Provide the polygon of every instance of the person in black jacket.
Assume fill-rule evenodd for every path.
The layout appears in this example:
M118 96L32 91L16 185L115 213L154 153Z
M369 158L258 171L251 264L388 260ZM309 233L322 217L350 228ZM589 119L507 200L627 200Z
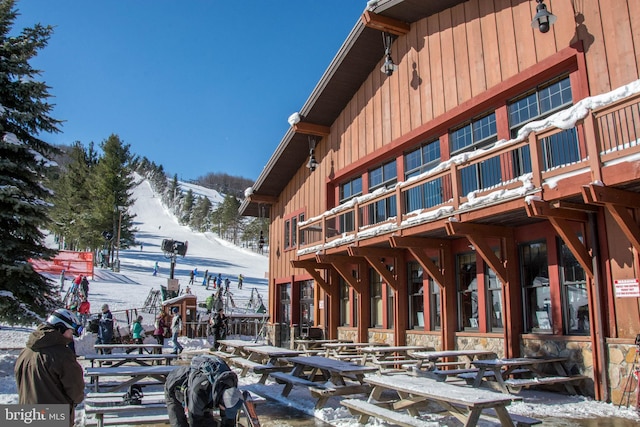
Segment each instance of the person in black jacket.
M213 317L212 321L213 339L213 347L217 350L220 344L217 342L220 340L226 339L228 324L228 317L224 313L223 308L219 308L217 314Z
M213 368L207 373L202 370L193 368L194 359L191 366L180 366L173 370L167 377L164 389L170 425L174 427L236 427L236 416L244 401L241 392L237 387L237 376L221 359L211 356L203 356L212 360L208 362ZM220 420L213 419L211 409L220 409ZM184 413L187 406L187 414Z
M80 335L81 329L78 319L71 311L64 309L57 309L29 336L26 346L20 353L14 367L14 371L18 394L18 404L62 404L69 405L69 425L74 426L74 407L83 401L85 385L82 366L76 361L76 356L68 346L75 336Z

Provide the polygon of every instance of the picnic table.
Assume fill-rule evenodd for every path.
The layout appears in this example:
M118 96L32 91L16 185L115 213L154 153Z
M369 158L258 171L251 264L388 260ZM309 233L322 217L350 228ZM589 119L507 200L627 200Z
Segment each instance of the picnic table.
M481 415L497 416L502 426L514 426L514 420L505 408L513 401L522 399L488 390L458 386L422 377L417 377L405 374L398 375L375 375L366 377L364 381L373 386L367 400L351 399L345 399L340 403L348 408L354 414L359 416L359 423L366 423L371 416L389 421L397 425L408 426L421 426L433 424L420 419L419 408L424 408L426 402L432 402L436 403L465 425L471 427L476 425ZM526 422L518 424L531 425L541 421L529 418ZM393 398L389 392L393 392Z
M261 345L257 346L249 346L244 349L247 354L247 358L241 357L235 357L229 360L229 363L242 369L240 376L243 377L250 371L262 375L258 382L264 384L270 373L275 372L288 371L292 368L286 362L279 360L282 358L297 356L304 353L302 350L294 350L268 345Z
M364 393L369 391L370 387L364 383L365 374L375 372L378 368L371 366L365 366L354 363L332 359L321 356L299 356L286 358L289 363L294 365L290 372L273 372L269 374L277 383L286 384L281 394L286 398L295 385L300 385L308 387L313 397L318 399L315 406L316 409L323 407L327 400L333 396L337 396Z
M94 347L96 351L101 351L103 354L106 351L111 352L112 350L119 349L126 351L146 350L149 353L159 354L162 353L163 345L156 343L144 343L140 344L126 343L114 343L110 344L95 344Z
M450 376L471 372L475 372L479 369L472 367L472 362L476 360L487 358L495 358L496 354L492 350L472 349L466 350L421 351L412 353L411 357L418 360L413 369L413 373L418 374L425 371L430 375L434 375L439 379L443 380ZM454 369L441 369L445 367L454 367ZM456 359L453 361L447 361L444 359Z
M125 389L131 385L141 382L145 378L149 377L153 378L163 385L165 383L167 375L174 370L177 366L171 365L158 365L154 366L129 366L107 367L89 367L85 368L85 377L89 377L94 385L94 392L100 392L100 379L107 377L130 377L125 381L104 389L104 391L112 392Z
M494 383L504 393L517 392L524 387L553 384L558 383L563 384L569 394L577 394L573 382L583 380L589 377L580 375L570 376L564 366L568 359L564 357L524 357L520 358L476 360L472 362L479 372L458 375L469 382L473 379L473 386L478 387L484 383ZM548 373L543 371L544 366L552 368L552 372ZM510 378L518 375L523 378Z
M335 358L334 359L350 361L354 360L358 360L362 358L362 354L361 349L365 347L376 346L387 346L387 344L382 343L380 344L365 342L356 343L352 342L337 342L333 343L327 343L322 346L325 350L325 357Z
M294 339L294 346L296 350L300 350L310 355L315 355L324 352L324 345L334 343L346 342L350 342L349 340L331 339Z
M91 354L83 356L84 359L90 361L92 368L96 362L102 367L105 362L110 363L111 368L120 366L129 363L134 363L143 366L148 366L153 365L155 361L159 364L171 365L172 360L176 359L180 356L176 354L117 354Z
M252 347L264 345L250 341L234 339L226 339L224 340L219 340L216 342L220 344L220 347L215 351L210 352L217 356L219 356L226 360L229 358L238 357L245 357L248 355L247 348Z
M362 354L361 361L361 365L371 364L377 367L381 373L386 372L396 372L404 366L410 365L414 365L420 361L410 358L413 352L428 350L423 346L367 346L360 349Z
M140 405L126 405L123 401L122 393L89 393L84 400L85 413L88 417L84 420L86 425L95 424L99 427L114 425L169 424L167 408L164 391L143 392ZM262 402L266 399L248 391L243 391L254 405ZM240 413L246 411L244 405L238 415L239 419L248 415ZM213 414L217 414L218 410L212 410Z

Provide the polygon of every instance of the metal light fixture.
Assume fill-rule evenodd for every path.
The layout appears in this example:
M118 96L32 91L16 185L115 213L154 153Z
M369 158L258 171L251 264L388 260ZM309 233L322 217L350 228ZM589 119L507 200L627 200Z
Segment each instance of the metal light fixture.
M315 148L316 144L315 137L312 136L308 136L309 146L309 151L310 157L308 162L306 166L312 173L317 168L318 164L318 162L316 161L314 153L315 153Z
M392 34L385 32L382 34L385 51L385 62L381 68L381 72L388 76L392 75L394 71L396 71L398 67L393 61L391 54L391 45L394 38Z
M557 17L548 11L546 6L542 0L537 0L536 14L533 19L531 24L534 29L537 28L542 33L547 33L549 30L551 25L553 25L557 19Z

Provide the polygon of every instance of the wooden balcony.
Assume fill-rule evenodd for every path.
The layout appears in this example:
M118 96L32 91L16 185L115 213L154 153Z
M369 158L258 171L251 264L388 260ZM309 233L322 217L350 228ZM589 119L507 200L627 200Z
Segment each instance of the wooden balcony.
M601 181L605 170L632 158L640 152L640 93L599 108L584 112L584 105L575 106L555 114L544 121L534 122L525 125L517 138L507 141L499 141L491 146L457 155L440 163L436 168L397 184L393 188L380 190L355 198L320 215L298 224L299 235L305 243L299 246L298 256L348 245L354 242L395 232L460 214L520 199L523 207L527 196L542 196L545 189L552 189L562 180L579 175L585 178L575 185L575 195L579 195L581 186L592 182ZM609 173L606 186L627 185L635 177ZM563 130L555 125L563 123Z

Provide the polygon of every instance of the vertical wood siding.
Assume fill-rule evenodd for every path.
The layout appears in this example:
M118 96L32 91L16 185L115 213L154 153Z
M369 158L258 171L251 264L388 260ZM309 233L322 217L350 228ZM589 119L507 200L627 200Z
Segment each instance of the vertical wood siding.
M535 2L519 0L470 0L462 4L412 24L409 32L395 40L392 47L392 58L399 68L390 78L379 72L383 62L382 37L380 43L381 58L359 90L331 127L331 135L320 142L315 152L320 165L313 174L303 164L280 197L281 201L274 208L272 242L280 247L269 248L274 255L279 250L280 257L273 256L272 277L291 275L289 260L295 258L295 251L284 251L282 247L284 233L283 216L303 208L307 219L316 216L332 207L326 205L326 184L335 174L366 157L381 151L390 143L463 103L468 101L580 40L584 43L590 95L597 95L638 79L640 58L640 2L636 0L545 0L549 9L559 19L547 34L541 34L529 25L535 12ZM443 150L442 157L447 158L448 154Z

